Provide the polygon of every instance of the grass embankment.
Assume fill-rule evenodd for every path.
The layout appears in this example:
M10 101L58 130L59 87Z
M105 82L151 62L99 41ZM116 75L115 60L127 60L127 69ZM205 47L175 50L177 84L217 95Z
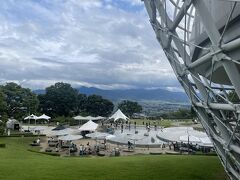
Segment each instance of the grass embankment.
M0 148L0 179L8 180L9 179L25 180L46 179L58 180L67 179L71 180L78 179L88 180L103 179L129 179L133 180L146 179L157 180L161 179L168 180L168 179L175 180L192 180L196 179L201 180L222 180L226 179L224 171L217 157L200 156L160 155L153 156L149 155L142 156L118 157L94 157L90 158L70 157L56 157L38 153L27 151L29 148L29 143L34 139L30 137L22 137L18 138L0 138L0 143L6 143L6 148Z
M145 126L146 123L151 123L152 126L155 121L158 126L166 127L170 127L171 126L173 121L169 120L151 120L137 119L132 119L130 120L132 124L133 124L135 121L137 125L143 125L143 121Z
M192 120L190 119L179 119L181 120L172 119L156 120L137 119L133 119L129 120L133 123L136 122L137 125L143 125L143 121L144 123L145 124L150 122L152 126L154 121L159 126L161 126L165 128L175 126L175 122L176 123L183 126L188 126L193 124Z

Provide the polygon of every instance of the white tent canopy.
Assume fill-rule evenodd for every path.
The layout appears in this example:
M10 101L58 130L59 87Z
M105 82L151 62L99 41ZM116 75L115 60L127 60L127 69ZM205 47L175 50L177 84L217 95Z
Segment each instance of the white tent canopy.
M73 119L78 120L90 120L86 117L82 116L78 115L78 116L73 117Z
M58 138L59 140L66 141L71 141L78 140L83 138L83 136L79 135L65 135L67 136L62 136Z
M122 120L127 121L129 119L126 115L125 116L119 108L109 119L113 119L114 121L114 122L118 120Z
M24 120L28 120L32 119L36 120L38 117L36 115L32 114L24 118Z
M79 129L81 131L95 131L97 129L98 125L98 124L95 123L91 120L89 120L89 121L82 125Z
M64 129L64 130L55 131L51 131L51 132L46 135L50 137L53 136L62 136L67 135L70 133L68 131Z
M204 138L199 138L202 143L201 145L203 146L212 147L213 147L213 145L209 137L202 137Z
M73 119L78 120L86 120L87 121L92 120L93 121L98 120L105 119L105 117L99 116L95 117L89 116L84 117L84 116L79 115L74 117L73 118Z
M180 141L184 142L188 142L189 140L189 143L200 143L201 141L198 137L190 135L182 135L184 136L180 136L179 139Z
M93 133L87 134L86 137L89 137L93 139L104 139L111 134L106 133L96 132Z
M108 140L109 140L116 137L115 135L108 135L110 136L106 136L105 139Z
M101 120L107 118L102 116L98 116L93 118L95 119L93 120Z
M41 119L48 120L52 118L48 116L44 114L40 116L35 119Z

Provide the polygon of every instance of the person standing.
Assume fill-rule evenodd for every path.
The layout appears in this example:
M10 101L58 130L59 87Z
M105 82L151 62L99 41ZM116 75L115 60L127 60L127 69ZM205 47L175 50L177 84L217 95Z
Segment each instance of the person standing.
M150 132L150 125L148 125L147 128L148 132Z
M82 144L80 144L79 150L81 151L79 152L81 156L82 154L83 156L83 148L84 148Z

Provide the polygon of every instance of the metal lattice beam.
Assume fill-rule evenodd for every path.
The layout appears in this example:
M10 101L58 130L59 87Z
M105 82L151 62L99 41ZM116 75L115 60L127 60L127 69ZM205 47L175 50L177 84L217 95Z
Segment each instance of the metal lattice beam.
M169 0L143 0L147 11L150 18L150 22L158 40L162 47L178 79L192 103L193 108L196 112L200 121L213 143L216 151L226 171L231 179L240 179L240 103L232 103L228 96L230 91L234 91L240 100L240 59L235 58L240 54L240 32L235 32L236 27L240 27L240 5L233 1L221 1L221 5L218 0ZM217 15L220 12L211 12L210 8L215 8L215 5L226 7L219 22ZM170 6L174 8L174 15L169 14L167 10ZM225 21L223 25L221 21Z

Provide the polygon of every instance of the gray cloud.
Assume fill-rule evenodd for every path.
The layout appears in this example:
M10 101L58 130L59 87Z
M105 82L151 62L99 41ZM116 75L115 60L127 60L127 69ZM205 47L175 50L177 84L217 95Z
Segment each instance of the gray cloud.
M133 7L137 6L138 10L125 9L117 5L115 1L107 0L103 1L97 0L59 0L31 1L29 0L23 1L12 0L3 2L0 8L0 73L2 82L13 80L21 83L25 86L36 89L45 87L52 83L59 81L69 82L76 86L80 85L91 86L108 89L115 88L146 88L163 87L176 90L179 85L157 41L148 21L148 19L142 4L137 1L121 0L122 3L127 3Z

